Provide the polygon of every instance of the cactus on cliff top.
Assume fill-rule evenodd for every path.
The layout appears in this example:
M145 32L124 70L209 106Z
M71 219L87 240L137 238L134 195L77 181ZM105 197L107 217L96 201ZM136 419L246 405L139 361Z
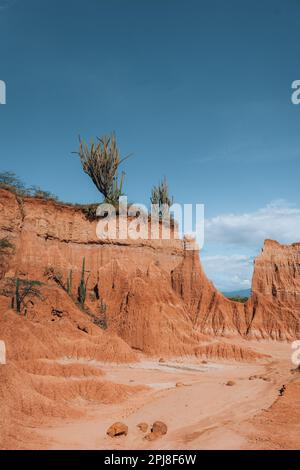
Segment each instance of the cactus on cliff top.
M79 137L79 152L73 152L79 155L84 172L89 175L95 185L104 197L105 203L117 204L119 199L122 194L123 183L125 174L122 172L120 183L118 181L118 170L122 162L129 158L129 155L121 159L115 135L111 134L110 136L103 136L102 138L98 138L96 143L92 140L89 145Z

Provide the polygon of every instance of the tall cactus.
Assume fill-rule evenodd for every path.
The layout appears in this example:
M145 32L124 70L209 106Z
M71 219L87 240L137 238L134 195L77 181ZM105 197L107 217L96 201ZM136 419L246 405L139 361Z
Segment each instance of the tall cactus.
M102 297L101 299L99 308L100 316L99 324L103 329L107 329L108 326L107 321L107 304L103 301Z
M71 295L72 293L72 274L73 276L72 270L70 270L67 280L67 291L68 295Z
M16 309L17 313L20 313L21 311L21 304L20 287L20 279L18 278L17 279L16 277L15 299L16 297Z
M85 256L83 259L82 267L81 278L78 290L78 298L79 302L83 308L86 298L86 290L87 280L85 280Z
M125 175L123 172L120 179L120 184L118 181L118 173L120 165L129 157L129 155L123 158L121 158L117 143L116 136L113 134L109 136L104 136L101 138L97 138L97 142L91 141L90 145L80 138L79 139L79 152L73 152L79 155L84 172L89 175L93 182L104 197L104 202L112 204L117 204L122 193L122 189Z
M122 172L120 180L120 184L119 181L118 175L116 175L113 181L110 193L109 194L106 198L106 202L113 204L119 203L119 199L123 194L122 190L123 188L125 174L126 173Z
M157 206L158 212L158 216L162 218L169 216L169 209L174 202L174 198L169 196L169 189L166 177L165 177L157 186L153 186L150 199L153 205Z

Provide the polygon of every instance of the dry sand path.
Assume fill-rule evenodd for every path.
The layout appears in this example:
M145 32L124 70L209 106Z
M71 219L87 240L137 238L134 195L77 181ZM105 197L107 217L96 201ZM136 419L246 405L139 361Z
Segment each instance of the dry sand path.
M273 356L272 360L259 364L222 363L196 364L189 362L169 362L161 364L156 361L146 361L133 365L117 365L98 364L106 374L105 379L119 383L148 385L148 390L131 397L125 402L114 405L93 405L81 402L87 413L84 419L61 423L37 429L40 435L47 440L49 449L232 449L247 448L249 421L263 410L268 409L276 399L281 386L291 380L290 348L285 344L273 344L269 348ZM143 434L137 427L138 422L146 422L151 424L156 420L163 420L168 426L168 434L155 442L146 441ZM113 438L106 436L106 429L115 421L123 421L129 426L128 436ZM256 348L266 351L266 345L259 343ZM236 383L232 386L225 385L229 379ZM185 385L175 387L178 381ZM248 380L253 374L259 377Z

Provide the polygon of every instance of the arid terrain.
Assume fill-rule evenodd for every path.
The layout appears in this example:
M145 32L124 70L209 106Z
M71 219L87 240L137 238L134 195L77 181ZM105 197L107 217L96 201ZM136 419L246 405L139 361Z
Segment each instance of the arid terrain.
M57 422L38 429L39 435L46 439L46 447L52 449L212 449L294 448L299 441L298 435L299 425L293 414L300 411L296 403L299 387L289 371L289 348L285 345L271 349L281 357L287 356L286 361L274 360L267 364L245 364L210 362L206 364L192 363L188 360L171 361L161 364L156 361L141 360L138 365L116 366L99 364L109 381L132 385L144 385L149 389L132 396L123 403L108 405L83 404L87 414L83 419ZM138 429L137 425L143 421L150 425L158 419L168 424L169 431L166 436L151 443L144 439L145 434ZM129 428L128 435L113 439L106 435L106 430L112 422L125 422ZM283 384L287 384L293 380L288 386L289 399L279 396L279 391ZM290 413L286 415L287 402L291 408ZM233 385L226 385L231 379ZM288 419L292 419L293 423L287 423Z
M300 244L284 246L268 239L255 262L251 298L245 303L231 301L223 296L206 277L202 269L198 252L189 240L99 240L96 235L96 221L89 220L79 207L28 197L22 198L7 190L0 190L0 239L5 240L0 255L0 340L6 341L7 363L0 366L0 449L285 449L300 448L300 373L291 360L291 342L300 338ZM153 423L158 420L167 424L167 433L152 440L146 438ZM128 434L112 438L105 433L113 422L122 422L128 426ZM86 289L84 303L78 300L82 286ZM141 423L149 424L144 433L136 426ZM21 292L25 295L21 303L15 302ZM25 296L30 281L31 291Z

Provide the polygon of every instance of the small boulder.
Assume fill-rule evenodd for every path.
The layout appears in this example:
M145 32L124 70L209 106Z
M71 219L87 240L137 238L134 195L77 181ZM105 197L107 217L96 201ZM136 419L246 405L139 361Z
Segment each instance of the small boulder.
M165 363L166 362L164 358L160 358L159 361L159 363Z
M144 438L145 439L149 441L153 441L166 434L167 434L167 425L161 421L156 421L155 423L154 421L152 428L151 427L151 432L147 434Z
M128 433L128 426L121 422L116 422L109 427L106 433L108 435L111 437L115 437L119 436L124 435L126 436Z
M149 441L153 441L159 438L160 436L159 434L152 432L149 433L143 438Z
M203 364L207 364L207 361L206 360L202 360L201 363Z
M225 384L228 386L234 386L235 384L236 383L232 380L230 380Z
M153 425L151 431L151 432L159 435L163 435L167 434L167 426L164 422L160 421L155 421Z
M271 378L269 377L262 377L262 380L267 382L271 382Z
M148 429L148 424L144 422L142 422L138 424L137 427L144 433L146 433Z
M177 382L176 385L176 387L183 387L184 385L185 384L181 382Z

